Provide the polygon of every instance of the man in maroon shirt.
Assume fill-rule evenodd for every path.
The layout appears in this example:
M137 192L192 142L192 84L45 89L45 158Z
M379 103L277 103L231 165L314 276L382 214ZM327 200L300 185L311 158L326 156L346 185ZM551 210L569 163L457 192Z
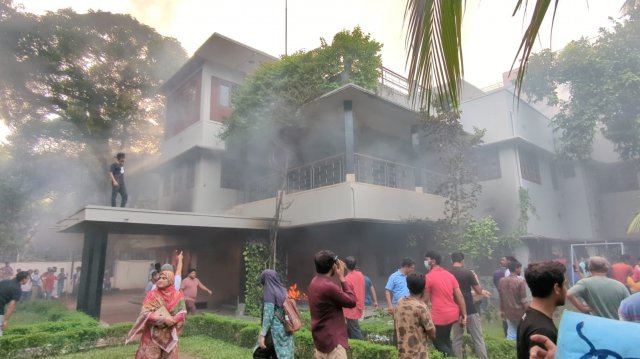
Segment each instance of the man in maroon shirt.
M345 265L336 254L328 250L321 250L315 254L314 259L317 274L311 281L307 290L311 320L312 335L315 347L314 359L347 359L347 354L348 342L347 329L343 312L343 308L354 308L356 304L356 298L352 286L345 281Z

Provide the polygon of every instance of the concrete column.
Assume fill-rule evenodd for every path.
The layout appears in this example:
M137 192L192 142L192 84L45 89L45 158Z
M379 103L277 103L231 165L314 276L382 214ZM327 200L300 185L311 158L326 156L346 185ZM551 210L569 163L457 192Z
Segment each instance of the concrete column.
M354 135L353 116L352 101L348 100L344 100L344 115L345 137L345 175L355 174L354 161L355 163L354 146Z
M108 234L106 227L95 224L86 224L84 235L84 241L82 257L82 265L78 290L77 309L97 319L101 318L100 317L103 283L105 266Z

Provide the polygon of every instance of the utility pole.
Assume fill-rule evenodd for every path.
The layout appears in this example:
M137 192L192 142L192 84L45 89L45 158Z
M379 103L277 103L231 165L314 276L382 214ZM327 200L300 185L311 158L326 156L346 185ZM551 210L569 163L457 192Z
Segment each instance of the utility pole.
M285 0L285 55L288 55L287 43L288 29L288 0Z

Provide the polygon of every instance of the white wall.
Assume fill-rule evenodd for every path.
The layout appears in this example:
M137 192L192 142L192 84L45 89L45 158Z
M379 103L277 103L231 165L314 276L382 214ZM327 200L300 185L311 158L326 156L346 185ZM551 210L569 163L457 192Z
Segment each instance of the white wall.
M114 263L111 286L120 290L133 289L137 289L144 290L148 282L149 270L151 261L147 260L129 260L125 261L117 260Z
M505 95L501 92L495 92L485 96L479 97L461 104L461 120L464 130L472 134L474 127L488 130L483 138L484 143L488 144L503 141L514 137L510 117L510 110L505 101Z
M518 218L518 210L519 206L518 189L520 185L515 148L513 144L507 144L498 149L501 172L501 177L497 179L478 182L482 187L482 191L478 198L478 206L473 212L474 217L479 218L483 218L487 216L492 216L500 226L502 233L506 234L513 230Z
M200 158L196 163L196 181L194 190L195 192L193 208L193 212L204 213L221 213L233 207L237 202L237 191L233 189L221 188L221 157L219 153L203 153Z
M590 212L591 210L588 196L590 191L582 166L575 165L575 177L564 178L561 171L558 172L560 187L559 199L560 203L561 220L564 224L567 238L571 239L586 240L594 239L595 235Z
M337 184L285 195L284 203L289 206L283 213L283 226L297 226L338 221L350 219L368 219L393 222L401 222L414 218L427 218L435 221L443 217L444 204L445 198L436 195L392 188L362 183L351 183L345 182ZM228 213L241 216L273 217L275 210L275 198L238 205Z

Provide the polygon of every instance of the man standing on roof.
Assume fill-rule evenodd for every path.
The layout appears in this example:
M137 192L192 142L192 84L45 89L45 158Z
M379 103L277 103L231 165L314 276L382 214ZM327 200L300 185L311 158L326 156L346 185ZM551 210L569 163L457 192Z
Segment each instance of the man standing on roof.
M116 156L117 161L113 163L110 167L109 175L112 187L111 204L112 207L116 207L116 198L119 192L121 199L121 207L125 207L128 199L128 196L124 180L124 171L125 153L119 152Z

